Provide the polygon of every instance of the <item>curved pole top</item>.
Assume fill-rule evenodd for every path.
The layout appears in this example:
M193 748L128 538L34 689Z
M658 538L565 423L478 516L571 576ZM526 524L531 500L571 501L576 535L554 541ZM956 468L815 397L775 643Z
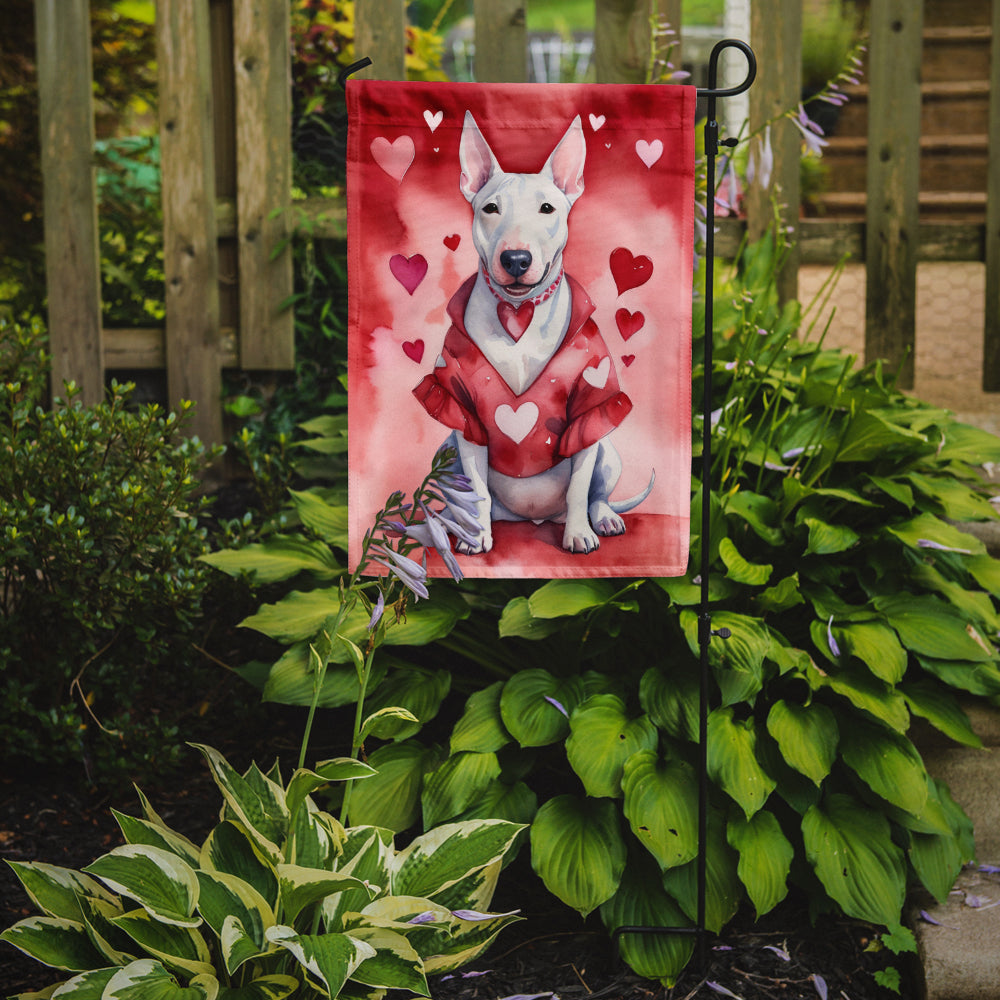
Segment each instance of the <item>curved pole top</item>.
M748 90L755 80L757 69L756 57L750 45L739 39L723 39L714 46L709 58L709 87L697 89L697 95L712 98L735 96ZM736 48L743 52L746 58L748 66L747 75L743 82L733 88L717 88L718 62L722 52L728 48Z

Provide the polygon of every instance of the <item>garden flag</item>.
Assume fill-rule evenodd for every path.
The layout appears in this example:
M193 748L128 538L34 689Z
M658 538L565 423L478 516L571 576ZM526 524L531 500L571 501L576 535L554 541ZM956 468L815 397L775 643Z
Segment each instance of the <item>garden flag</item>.
M356 567L365 531L391 492L418 487L441 445L450 444L477 497L474 543L457 541L459 567L469 577L681 576L687 569L691 472L691 317L694 209L694 88L670 86L403 83L348 81L349 441L350 561ZM430 552L428 574L445 575L444 565Z

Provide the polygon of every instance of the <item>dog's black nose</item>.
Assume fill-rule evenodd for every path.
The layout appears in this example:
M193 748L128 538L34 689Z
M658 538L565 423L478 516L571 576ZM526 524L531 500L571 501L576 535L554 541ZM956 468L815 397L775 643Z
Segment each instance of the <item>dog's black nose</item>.
M507 250L500 253L500 262L505 271L516 279L521 278L530 267L532 260L532 256L530 252L526 250Z

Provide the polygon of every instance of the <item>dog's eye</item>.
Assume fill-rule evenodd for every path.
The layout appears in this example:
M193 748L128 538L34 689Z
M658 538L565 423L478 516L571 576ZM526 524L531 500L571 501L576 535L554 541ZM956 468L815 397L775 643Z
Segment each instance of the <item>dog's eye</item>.
M491 202L486 204L483 208L483 212L486 214L499 214L499 206L495 203Z
M542 214L552 214L555 210L553 206L550 203L546 202L540 206L539 212Z

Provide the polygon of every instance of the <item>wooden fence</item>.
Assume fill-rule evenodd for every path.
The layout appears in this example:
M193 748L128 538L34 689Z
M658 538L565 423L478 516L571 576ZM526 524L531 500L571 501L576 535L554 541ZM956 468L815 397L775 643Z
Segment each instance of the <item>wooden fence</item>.
M310 218L314 236L343 238L345 213L343 201L310 201L291 211L289 0L157 0L157 24L166 289L165 329L103 330L101 318L87 0L36 0L50 329L54 387L75 379L86 402L100 399L108 369L166 369L169 402L187 398L198 402L196 432L205 441L222 441L221 370L279 371L293 367L293 317L282 305L292 291L291 253L285 248L296 215ZM914 345L917 261L986 261L984 389L1000 390L1000 22L1000 0L993 0L988 192L985 223L920 222L918 211L921 91L919 73L923 0L871 0L868 95L867 212L864 222L786 218L799 237L781 280L784 295L794 296L799 263L836 262L847 252L867 268L866 356L899 362ZM753 0L751 32L760 72L750 95L751 128L799 102L802 0ZM650 5L675 26L681 24L681 0L596 0L594 61L597 82L644 82L648 57ZM521 81L527 77L525 0L475 0L476 74L480 81ZM771 199L798 206L800 135L789 122L774 130L775 170L767 190L750 190L746 221L725 220L716 245L721 255L732 253L745 228L758 235L772 218ZM404 78L405 0L356 0L356 51L373 59L370 77ZM912 384L912 352L903 383Z

